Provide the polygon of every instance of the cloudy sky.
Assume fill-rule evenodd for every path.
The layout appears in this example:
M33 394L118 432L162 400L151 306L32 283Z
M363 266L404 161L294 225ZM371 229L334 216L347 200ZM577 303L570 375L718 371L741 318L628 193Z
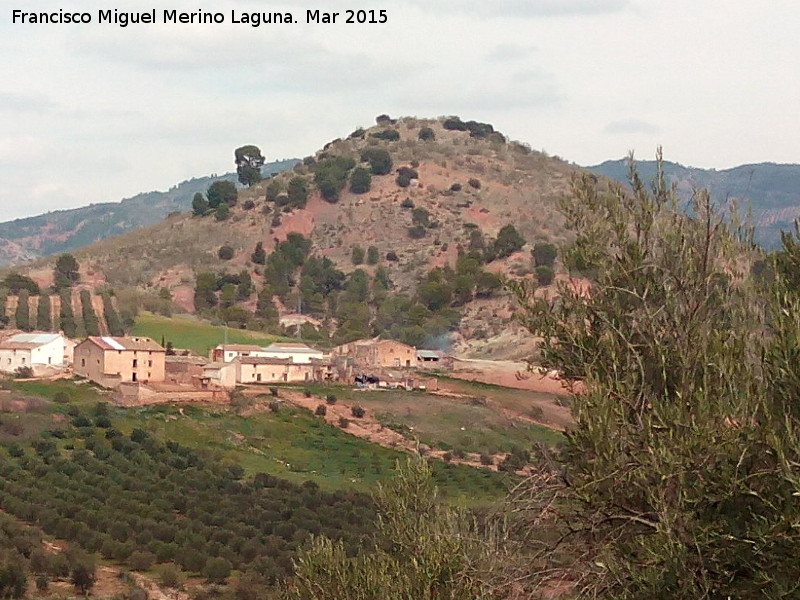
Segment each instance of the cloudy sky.
M164 9L222 11L225 25L132 25L125 28L97 22L97 9L150 10L141 0L38 0L14 3L1 0L0 13L0 221L131 196L143 191L162 190L188 178L233 170L233 148L250 142L260 146L269 160L309 155L330 140L372 123L377 114L428 116L453 115L489 122L512 138L585 166L621 156L634 149L640 158L650 158L661 144L667 159L693 166L720 168L763 161L800 163L800 58L796 29L800 19L800 3L787 1L697 0L462 0L286 1L170 0L156 4L159 22ZM306 8L344 12L347 8L386 9L388 24L305 24ZM28 11L77 10L91 12L93 25L25 25L11 23L14 4ZM232 11L292 11L301 24L252 26L230 23Z

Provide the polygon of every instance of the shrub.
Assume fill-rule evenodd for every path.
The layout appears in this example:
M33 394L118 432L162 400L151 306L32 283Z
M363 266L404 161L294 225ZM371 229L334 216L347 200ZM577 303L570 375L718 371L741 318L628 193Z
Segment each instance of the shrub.
M242 205L244 210L252 210L255 206L255 202L252 200L247 200Z
M485 466L488 466L494 464L493 458L489 454L483 453L480 456L480 463Z
M420 239L426 236L426 230L424 226L420 225L415 225L408 228L408 236L412 239Z
M270 393L273 397L277 397L279 392L278 388L276 387L270 387L269 389Z
M433 129L429 127L423 127L419 132L418 136L419 140L426 141L435 140L435 133Z
M386 255L386 260L392 262L396 262L400 259L395 251L388 251Z
M151 552L141 551L136 551L130 555L127 561L133 571L146 571L150 569L155 561L155 557Z
M366 132L364 129L359 127L351 133L348 137L348 139L364 139Z
M263 242L258 242L251 256L251 261L256 264L264 265L266 261L266 253L263 247Z
M531 252L536 267L544 265L551 267L553 266L558 253L557 248L553 244L541 242L537 242Z
M408 209L412 209L415 207L415 203L409 198L405 198L401 203L400 207Z
M314 176L314 180L324 199L329 202L334 203L338 201L340 192L344 187L347 181L350 171L354 168L356 163L352 158L340 156L326 158L318 163Z
M478 179L474 178L469 178L468 183L472 188L476 189L480 189L481 187L481 183Z
M222 245L218 250L218 257L222 260L229 260L233 258L235 253L234 249L228 245Z
M391 119L391 117L387 114L382 114L377 116L375 120L377 125L392 125L396 123L396 120Z
M54 395L53 400L56 403L63 404L68 403L70 399L67 393L62 391L59 391Z
M326 403L330 405L334 405L337 401L337 397L336 396L332 394L328 394L326 397Z
M305 389L304 392L304 397L308 398L312 397L312 393L311 390L307 389Z
M381 131L370 134L370 137L373 138L388 141L398 141L400 138L400 133L395 129L386 129Z
M327 413L327 408L325 404L320 404L316 407L315 411L315 415L320 416L325 416Z
M499 231L498 236L494 244L494 249L497 258L503 258L508 256L520 249L524 246L525 241L513 225L507 224Z
M349 419L345 417L340 417L338 421L339 427L343 428L343 429L348 427L350 423Z
M165 587L172 588L179 588L182 583L182 575L179 568L173 564L164 564L158 566L158 576L160 584Z
M358 167L351 172L350 181L350 191L355 194L362 194L368 192L371 187L371 175L369 170L363 167Z
M277 197L283 192L283 185L281 181L273 178L267 186L266 191L265 198L267 202L272 202L276 201Z
M410 184L412 179L418 179L419 176L417 171L415 169L408 167L402 167L397 170L398 174L396 181L397 185L403 188L407 188Z
M462 131L467 131L467 125L458 117L450 117L443 122L443 128L447 130Z
M367 148L361 154L361 160L370 164L371 173L375 175L385 175L391 172L393 164L390 153L383 148Z
M426 227L430 225L430 215L429 211L424 208L418 207L420 208L414 208L412 212L412 224L416 225L420 225Z
M369 246L367 250L366 262L370 265L376 265L379 261L379 252L376 246Z
M232 569L232 565L227 559L220 557L217 557L208 559L203 570L203 574L209 582L223 584L230 575Z
M365 253L363 248L359 246L353 246L351 256L351 260L354 265L359 265L363 263L365 257Z
M549 285L553 282L555 275L553 268L549 266L545 265L540 266L536 267L535 272L537 280L540 285L545 286Z
M34 373L32 368L28 366L21 366L16 369L13 374L15 378L22 379L28 379L33 377Z
M269 403L269 408L272 413L278 413L280 410L281 406L281 402L276 400Z
M289 182L287 188L287 199L290 206L298 208L305 208L309 194L307 182L303 177L293 177Z
M359 405L356 405L351 408L351 412L352 416L356 418L360 418L364 417L365 413L366 412L364 408Z
M231 206L236 204L238 192L234 183L227 180L217 180L212 183L207 190L206 196L210 207L215 209L224 204Z
M461 191L463 186L459 183L454 183L449 187L450 191L455 192Z
M452 453L448 451L449 452L445 452L442 456L442 458L445 462L449 462L452 461L453 457Z
M230 210L228 204L220 204L215 210L215 219L220 222L228 219L230 215Z

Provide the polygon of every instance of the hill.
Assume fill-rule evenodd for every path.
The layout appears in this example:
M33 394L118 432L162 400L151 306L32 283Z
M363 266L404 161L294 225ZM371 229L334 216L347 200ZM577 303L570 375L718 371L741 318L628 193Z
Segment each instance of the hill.
M101 203L75 209L55 211L32 217L0 223L0 267L21 264L42 256L70 251L93 242L161 221L171 212L189 210L194 193L205 191L211 182L218 178L209 176L191 179L176 185L166 192L154 191L140 194L118 202ZM269 163L263 167L263 173L270 174L291 168L298 161L292 159ZM219 177L226 180L236 181L236 173L229 173Z
M331 142L290 170L240 191L222 213L213 210L204 216L175 212L159 223L85 246L73 252L81 264L84 285L135 289L140 293L170 298L181 309L249 328L269 328L258 293L267 289L282 317L297 306L322 329L322 339L335 343L378 333L390 334L417 345L447 347L454 341L463 350L499 358L527 355L531 337L513 322L511 299L501 291L496 274L533 277L532 247L540 241L560 245L569 240L556 201L569 191L571 178L582 170L561 160L530 149L526 144L509 141L490 125L452 118L380 120L377 125ZM40 260L25 269L43 286L51 284L53 260ZM202 307L198 305L198 275L204 274L205 294ZM253 260L258 243L263 245L265 257Z
M717 203L722 206L735 199L742 210L752 210L757 241L768 250L780 245L780 231L793 230L793 223L800 215L800 165L765 163L743 165L723 170L693 168L672 162L664 162L665 173L677 187L684 198L689 199L694 189L708 189ZM586 167L593 172L627 184L628 167L627 158ZM650 180L655 173L656 161L637 161L637 167L644 180Z

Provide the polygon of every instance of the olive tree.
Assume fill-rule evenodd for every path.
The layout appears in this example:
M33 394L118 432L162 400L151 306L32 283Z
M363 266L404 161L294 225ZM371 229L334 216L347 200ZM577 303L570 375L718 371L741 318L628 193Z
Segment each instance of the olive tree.
M631 193L618 187L608 188L586 176L578 180L561 208L577 237L573 248L596 275L589 295L562 283L557 300L534 299L526 285L514 285L525 325L542 336L543 364L578 382L570 401L576 424L567 436L560 463L552 461L518 495L537 526L559 545L541 543L541 562L535 565L544 586L552 578L573 583L572 595L581 598L785 598L796 594L800 573L800 530L790 524L800 522L800 361L800 296L784 287L779 272L773 285L759 287L749 274L754 250L747 230L736 225L735 215L726 222L704 191L696 193L690 215L682 214L674 191L666 185L660 165L651 189L631 169Z

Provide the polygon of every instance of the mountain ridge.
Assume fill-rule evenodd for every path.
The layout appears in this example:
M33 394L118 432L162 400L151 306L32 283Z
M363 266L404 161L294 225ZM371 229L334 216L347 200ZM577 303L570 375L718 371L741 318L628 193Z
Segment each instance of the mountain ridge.
M172 212L189 210L194 193L204 192L213 181L221 179L236 182L236 173L231 172L218 176L204 176L189 179L174 185L169 190L143 192L116 202L95 203L79 208L55 210L38 215L0 222L0 267L17 265L48 255L72 251L93 242L159 222ZM263 170L267 175L289 169L297 163L297 159L285 159L264 165Z
M677 162L663 161L664 174L673 183L684 200L688 200L695 189L708 189L714 201L721 206L729 205L735 199L741 212L751 209L756 241L767 249L772 249L780 245L780 232L793 229L794 220L800 217L800 164L768 162L740 165L725 169L705 169L685 166ZM628 159L624 158L584 167L590 171L624 183L628 182ZM636 161L637 170L644 181L649 181L656 173L656 161Z

